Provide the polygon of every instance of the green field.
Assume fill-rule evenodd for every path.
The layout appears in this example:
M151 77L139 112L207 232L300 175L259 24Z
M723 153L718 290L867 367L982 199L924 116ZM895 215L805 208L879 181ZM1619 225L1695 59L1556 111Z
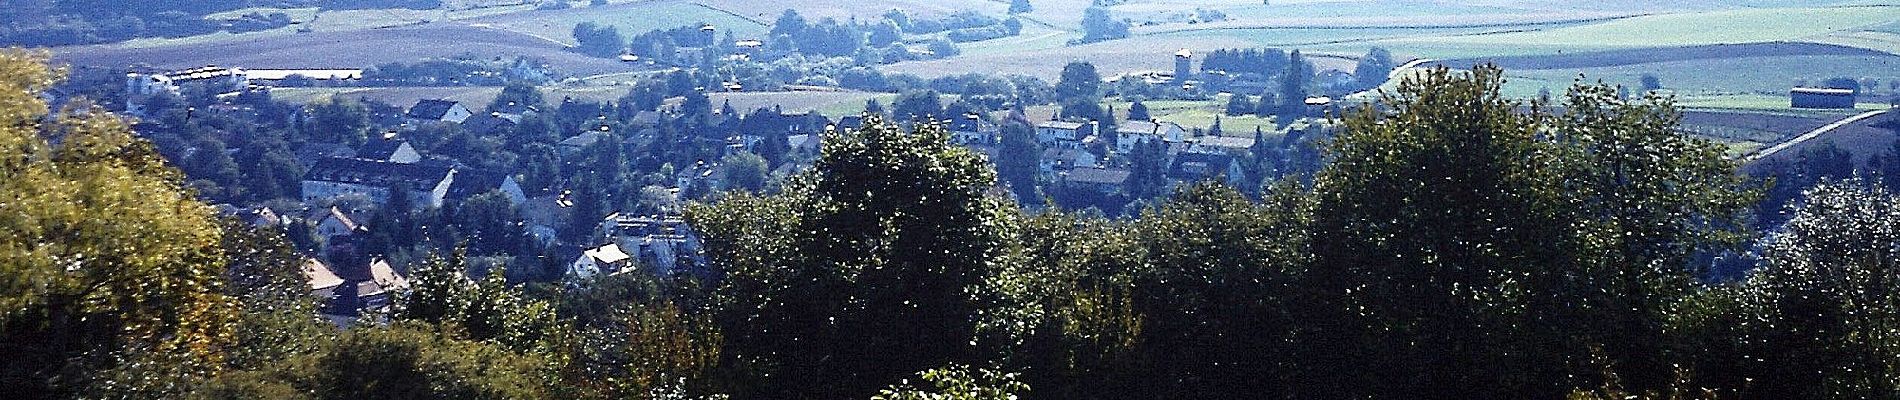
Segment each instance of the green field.
M1507 95L1526 97L1534 95L1539 88L1548 87L1559 93L1581 74L1588 80L1636 87L1644 74L1655 74L1664 88L1684 96L1739 94L1785 95L1789 88L1802 84L1814 85L1833 77L1872 78L1880 81L1882 87L1869 89L1873 94L1888 94L1892 92L1889 83L1900 79L1900 56L1779 56L1697 60L1579 69L1543 70L1508 70Z
M527 13L516 13L473 19L469 21L545 38L573 45L573 27L582 22L591 22L616 28L622 35L627 37L659 29L669 29L702 23L712 24L723 32L731 32L737 37L756 37L765 31L766 27L760 23L703 5L682 1L664 0Z
M1454 49L1463 48L1482 49L1495 52L1520 47L1585 50L1612 48L1687 46L1695 45L1795 41L1808 37L1900 20L1900 7L1854 7L1845 8L1750 9L1640 16L1599 23L1535 31L1473 35L1455 35L1387 40L1384 44L1399 48ZM1436 57L1446 56L1427 52L1419 52Z

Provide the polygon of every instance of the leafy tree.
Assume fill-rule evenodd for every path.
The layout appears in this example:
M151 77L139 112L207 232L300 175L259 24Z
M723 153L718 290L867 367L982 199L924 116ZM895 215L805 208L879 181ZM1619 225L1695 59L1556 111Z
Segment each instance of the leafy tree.
M1307 318L1330 329L1314 336L1315 366L1367 363L1391 366L1378 374L1414 377L1397 381L1353 371L1320 368L1310 378L1324 381L1313 389L1375 396L1444 394L1546 397L1620 378L1639 393L1665 386L1676 372L1667 362L1665 314L1692 283L1690 256L1739 237L1737 215L1750 198L1715 144L1685 138L1672 130L1679 116L1665 100L1624 103L1610 86L1573 88L1565 116L1518 113L1520 105L1497 94L1502 72L1484 65L1464 75L1441 69L1402 82L1388 112L1364 111L1348 117L1346 133L1333 142L1332 156L1359 162L1331 164L1315 178L1312 285L1317 292L1349 293L1340 297L1322 296L1322 314ZM1447 357L1462 361L1450 364L1428 361Z
M464 250L459 248L449 257L434 256L429 260L411 268L408 279L412 289L398 294L390 316L395 320L418 321L434 324L456 333L456 337L474 341L493 343L519 352L546 346L545 339L562 335L553 312L553 304L526 298L508 286L501 267L495 267L478 283L466 276L468 266Z
M616 57L625 49L627 42L614 26L601 26L588 21L577 24L572 31L572 37L577 41L576 52L596 57Z
M530 109L537 109L544 108L545 102L539 88L530 83L524 82L511 82L504 87L499 95L488 105L487 110L491 112L516 113L521 113Z
M883 23L873 25L869 37L869 45L875 47L885 47L902 40L902 33L901 29L896 22L887 20Z
M1653 74L1643 74L1640 79L1641 88L1646 92L1659 90L1663 88L1659 78Z
M1082 99L1098 100L1102 94L1102 78L1092 63L1084 62L1071 62L1064 67L1054 88L1057 100Z
M755 154L746 152L740 152L725 157L721 162L722 174L726 188L756 192L765 189L768 172L765 159Z
M1127 121L1149 121L1153 119L1147 106L1140 101L1134 101L1131 105L1128 111Z
M189 383L216 373L235 326L236 301L223 291L221 233L209 207L193 199L181 185L181 174L167 166L149 143L135 137L123 122L100 109L54 116L54 124L40 125L48 108L36 95L59 76L44 65L45 55L14 50L0 52L0 142L0 218L0 330L0 355L8 360L0 370L0 381L9 397L174 397ZM49 136L62 138L57 146L45 140Z
M1010 14L1019 14L1031 12L1035 9L1028 0L1012 0L1007 12Z
M542 368L548 360L510 352L494 345L454 338L454 333L431 325L399 321L386 328L362 328L349 330L314 354L282 360L276 368L230 374L215 381L194 396L200 398L303 398L326 399L365 398L410 399L460 398L475 399L519 399L552 398L552 387L543 379Z
M795 11L787 8L772 26L769 35L776 38L784 36L795 37L800 36L808 26L807 22L804 17L799 14Z
M1095 6L1086 9L1081 22L1084 34L1080 42L1087 43L1124 38L1129 36L1129 25L1126 21L1116 20L1111 16L1106 8Z
M943 119L947 116L942 105L939 94L933 90L911 90L903 93L893 100L892 106L893 116L899 122L923 121L935 121Z
M1295 50L1290 53L1286 71L1281 74L1280 79L1281 86L1279 96L1281 102L1281 116L1299 116L1305 114L1305 101L1308 96L1308 89L1311 80L1315 73L1313 65L1306 61L1299 50Z
M363 104L333 97L329 102L319 103L310 107L310 117L303 130L316 142L343 144L349 146L359 145L365 141L371 128L369 110Z
M1354 70L1355 83L1362 90L1374 88L1384 83L1390 74L1397 66L1392 59L1389 51L1380 47L1374 47L1368 51L1367 55L1361 58L1357 63Z
M1734 347L1728 353L1717 347L1705 352L1705 359L1717 361L1705 364L1697 383L1731 389L1735 398L1756 399L1787 398L1887 398L1900 383L1900 333L1893 328L1900 325L1900 281L1899 260L1891 251L1900 241L1893 233L1900 225L1900 204L1890 192L1858 179L1825 183L1803 193L1805 200L1781 231L1769 237L1763 252L1766 263L1737 286L1716 289L1731 299L1726 310L1734 315L1713 328L1726 335L1708 334L1707 342Z
M716 292L721 330L726 333L727 367L747 372L749 387L735 389L734 396L759 394L812 398L866 397L885 384L919 370L954 362L976 362L973 315L978 305L971 294L990 269L990 259L1000 253L1006 203L984 195L996 180L980 154L948 143L948 132L935 125L920 125L911 133L873 116L863 129L826 137L821 156L808 174L796 179L780 195L757 197L742 194L688 210L688 221L703 231L711 264L727 274Z
M1230 99L1225 108L1225 114L1229 116L1238 116L1250 114L1254 112L1255 106L1250 96L1243 94L1235 94Z
M881 390L877 395L872 396L872 400L1011 400L1019 398L1017 393L1027 392L1029 387L1019 381L1017 373L1004 373L987 369L975 369L962 365L952 365L947 367L928 370L918 373L918 377L924 382L928 383L929 387L920 388L906 382Z
M1020 203L1032 204L1041 198L1037 190L1038 162L1042 152L1034 136L1034 129L1016 120L1004 121L1000 128L1001 138L995 163L998 176L1013 192Z

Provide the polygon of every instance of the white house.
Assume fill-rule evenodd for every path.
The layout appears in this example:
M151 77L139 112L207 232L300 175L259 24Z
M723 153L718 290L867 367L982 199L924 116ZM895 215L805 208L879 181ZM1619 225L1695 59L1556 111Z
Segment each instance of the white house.
M453 181L456 170L450 167L420 164L407 164L350 158L327 158L319 161L310 168L301 184L302 200L308 202L345 195L362 195L379 204L387 204L393 187L401 186L408 191L412 206L419 209L424 208L440 207Z
M1046 121L1036 126L1036 135L1038 142L1046 148L1079 148L1082 139L1094 133L1095 127L1099 125L1095 122L1085 123L1058 121Z
M1150 143L1156 141L1171 142L1180 142L1185 140L1185 130L1180 125L1169 122L1145 121L1126 121L1116 127L1117 140L1115 150L1119 154L1126 154L1132 152L1135 145Z
M621 250L619 244L608 244L600 247L586 250L570 264L568 273L572 278L583 279L592 277L602 273L615 273L628 266L632 257Z
M337 207L333 206L329 210L318 217L315 227L318 236L326 239L341 236L350 235L361 226Z

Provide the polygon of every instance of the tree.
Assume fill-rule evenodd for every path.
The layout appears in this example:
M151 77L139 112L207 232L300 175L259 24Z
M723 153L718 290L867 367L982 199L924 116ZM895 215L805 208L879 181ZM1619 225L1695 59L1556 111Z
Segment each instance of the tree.
M304 129L313 141L354 146L364 142L371 127L368 109L360 103L334 97L328 102L312 105L310 109L310 117Z
M1019 121L1009 120L1003 122L1000 128L1001 139L996 160L991 160L995 163L997 173L1002 181L1008 185L1021 204L1034 204L1041 198L1037 190L1038 162L1042 151L1035 137L1033 128Z
M1354 77L1357 87L1363 90L1375 88L1387 81L1389 75L1397 66L1392 59L1389 51L1380 47L1373 47L1368 53L1357 62L1354 71Z
M1129 24L1124 21L1114 19L1105 7L1093 6L1086 9L1081 23L1085 35L1080 40L1084 43L1089 43L1124 38L1129 35Z
M1573 88L1563 117L1519 113L1521 103L1500 97L1501 70L1483 65L1467 74L1438 69L1422 77L1403 80L1385 112L1366 110L1347 117L1345 133L1333 141L1331 157L1359 161L1331 164L1314 179L1313 283L1317 292L1351 293L1337 298L1323 295L1320 315L1302 317L1328 329L1309 346L1318 366L1374 364L1391 366L1378 373L1416 377L1402 382L1323 367L1308 378L1326 381L1314 390L1361 393L1367 396L1451 394L1514 397L1550 397L1616 380L1640 392L1663 389L1677 372L1667 364L1667 312L1693 282L1691 256L1741 237L1740 212L1751 199L1718 146L1673 132L1679 114L1665 101L1624 102L1606 85ZM1470 361L1448 365L1427 360L1445 358Z
M1805 192L1805 200L1781 231L1770 236L1763 253L1766 263L1738 286L1717 288L1732 297L1732 318L1724 326L1730 335L1710 337L1710 342L1731 341L1734 353L1705 352L1707 357L1728 368L1701 371L1715 387L1735 388L1738 398L1879 398L1891 395L1900 375L1900 333L1892 328L1900 325L1900 267L1900 261L1891 250L1900 242L1891 232L1900 227L1900 202L1888 191L1858 179L1823 184Z
M1225 114L1229 116L1238 116L1250 114L1254 112L1255 106L1250 96L1243 94L1235 94L1230 99L1225 108Z
M1027 392L1030 388L1019 381L1017 373L1004 373L987 369L976 369L963 365L953 365L946 367L927 370L917 374L921 381L928 383L930 387L920 388L905 382L882 390L871 399L875 400L1011 400L1019 398L1017 393Z
M740 152L725 157L721 162L721 171L726 188L756 192L765 189L768 172L765 160L761 156L748 152Z
M1140 101L1135 101L1130 106L1128 112L1127 120L1132 121L1149 121L1153 119L1149 111L1147 106Z
M1289 53L1289 62L1286 69L1280 76L1281 89L1279 95L1281 102L1280 116L1297 117L1305 114L1305 101L1308 96L1308 88L1315 71L1313 66L1307 61L1299 50L1295 50Z
M1092 63L1084 62L1071 62L1064 67L1054 88L1057 100L1085 99L1092 103L1098 102L1102 93L1102 78Z
M577 24L572 31L572 36L578 44L575 49L580 53L596 57L617 57L626 47L628 42L617 30L614 26L601 26L588 21Z
M0 50L0 204L0 275L0 355L9 360L0 370L4 391L23 397L174 397L194 381L214 375L236 324L234 299L221 290L224 260L220 243L221 233L209 207L191 198L181 184L182 174L168 167L149 142L136 138L124 122L100 109L51 116L58 122L41 127L47 108L36 94L50 86L59 76L43 65L44 54ZM63 138L57 145L45 140L49 136Z
M688 221L703 232L711 265L727 274L716 292L718 316L735 372L746 372L748 385L732 394L743 397L754 393L806 398L866 397L884 385L916 371L955 362L973 362L979 358L970 342L975 338L973 290L990 271L989 260L1001 252L1006 203L985 196L996 179L979 153L948 143L949 133L935 125L920 125L908 133L892 123L871 116L863 129L825 137L821 158L781 194L763 197L740 194L688 210Z
M520 399L553 398L553 390L540 372L548 360L510 352L494 345L454 338L452 332L425 324L401 322L386 328L362 328L349 330L314 354L282 360L272 369L237 373L222 377L195 395L201 398L304 398L327 399L355 398L420 399L451 398L488 399Z
M892 106L893 116L899 122L923 121L929 122L942 119L946 116L938 93L933 90L911 90L903 93L893 100Z
M796 37L802 34L808 25L805 19L795 11L787 8L775 22L769 32L770 36L775 38L782 37Z
M902 33L901 29L896 22L886 20L885 22L873 25L869 37L869 45L875 47L885 47L902 40Z
M1010 14L1019 14L1032 12L1034 8L1028 0L1012 0L1007 11Z
M1646 92L1654 91L1662 89L1663 87L1658 77L1653 74L1643 74L1640 78L1641 88Z
M521 81L514 81L504 86L500 94L488 105L487 110L491 112L514 113L521 113L530 109L538 109L546 107L543 96L537 87L530 83Z

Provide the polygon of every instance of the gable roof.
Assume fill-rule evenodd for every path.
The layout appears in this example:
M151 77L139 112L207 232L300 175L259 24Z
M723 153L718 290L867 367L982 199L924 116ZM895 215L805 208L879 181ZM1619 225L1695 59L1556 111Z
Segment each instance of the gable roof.
M458 169L448 189L447 197L453 199L463 199L491 191L501 189L511 177L509 174L492 171L467 169L463 170Z
M367 142L356 153L357 158L376 160L388 160L395 154L400 151L402 147L408 144L406 140L386 135L378 139L374 139Z
M345 213L339 207L333 206L318 220L319 224L324 221L335 219L344 226L345 230L355 231L360 225L355 222Z
M464 121L462 125L465 131L474 133L487 134L500 133L501 131L513 129L517 124L516 122L498 115L492 114L474 116Z
M1227 172L1235 161L1233 157L1221 154L1183 152L1177 155L1169 168L1169 175L1182 179L1199 179L1213 177Z
M397 183L408 183L414 185L411 189L428 190L448 179L454 173L454 169L446 166L423 164L408 164L349 158L324 158L313 165L305 176L305 180L348 183L377 187L388 187Z
M583 255L601 263L615 263L627 260L631 258L631 256L622 251L617 244L609 244L601 247L584 251Z
M1083 183L1117 185L1121 185L1127 180L1131 173L1127 170L1098 168L1077 168L1068 173L1066 180L1070 182Z
M302 266L307 282L312 290L319 290L338 287L346 282L341 278L325 264L313 258L306 258Z
M370 270L373 281L383 288L388 289L404 289L409 286L409 282L401 274L397 273L389 263L385 260L378 259L372 262L370 266Z
M407 115L412 118L435 120L440 120L454 107L460 103L451 100L433 99L422 99L408 111Z

